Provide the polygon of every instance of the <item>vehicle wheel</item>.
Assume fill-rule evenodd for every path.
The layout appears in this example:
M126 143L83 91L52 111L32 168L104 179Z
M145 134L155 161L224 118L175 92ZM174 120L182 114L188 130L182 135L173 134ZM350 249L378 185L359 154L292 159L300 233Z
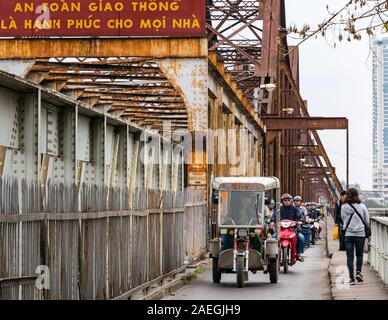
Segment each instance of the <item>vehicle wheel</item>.
M283 263L284 273L286 274L288 273L289 261L288 256L289 248L287 247L283 247L282 250L282 255Z
M220 283L222 274L220 270L218 270L218 258L213 258L212 265L212 270L213 282L216 283Z
M269 262L268 266L270 281L272 283L277 283L278 281L278 268L277 264L278 260L276 259L271 259Z
M236 278L237 282L237 286L238 288L242 288L244 284L244 256L238 256L237 259L236 270L237 268L237 274Z

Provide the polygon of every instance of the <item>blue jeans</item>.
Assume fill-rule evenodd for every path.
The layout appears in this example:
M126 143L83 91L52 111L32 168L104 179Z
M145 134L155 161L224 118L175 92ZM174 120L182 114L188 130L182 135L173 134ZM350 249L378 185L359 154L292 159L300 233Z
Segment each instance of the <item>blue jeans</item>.
M305 237L304 236L301 232L297 232L297 237L298 235L297 242L297 252L298 256L299 254L303 254L304 250Z
M347 264L349 271L349 275L352 280L354 277L354 249L356 252L356 271L361 273L362 269L363 259L363 255L365 239L364 237L357 237L349 236L351 237L346 236L345 239L345 246L347 258Z

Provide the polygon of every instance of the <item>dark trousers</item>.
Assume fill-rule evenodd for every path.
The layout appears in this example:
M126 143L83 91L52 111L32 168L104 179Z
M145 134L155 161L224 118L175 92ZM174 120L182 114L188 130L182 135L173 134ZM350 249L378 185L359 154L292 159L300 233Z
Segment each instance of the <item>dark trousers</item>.
M363 255L365 239L364 237L355 237L349 236L351 237L345 237L345 244L347 259L347 264L349 271L349 275L352 280L354 277L354 249L356 252L356 271L361 273L362 269L363 259Z
M343 251L347 250L345 248L345 232L346 231L342 230L342 224L340 224L339 227L339 251Z

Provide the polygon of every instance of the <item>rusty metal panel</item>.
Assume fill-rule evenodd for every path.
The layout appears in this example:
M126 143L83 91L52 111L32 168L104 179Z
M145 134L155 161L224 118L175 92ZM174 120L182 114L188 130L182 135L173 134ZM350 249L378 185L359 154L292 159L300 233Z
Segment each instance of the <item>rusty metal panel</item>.
M190 57L194 58L201 57L207 58L208 54L207 39L187 38L153 38L151 39L51 39L8 39L10 40L0 39L0 58L28 59L54 57L115 57L119 56L126 57L130 52L132 56L141 57L165 58L168 57Z
M207 59L165 59L157 61L162 71L171 82L174 87L182 92L185 98L187 105L187 112L189 119L189 130L207 130L208 126L207 110L208 106L208 63Z
M271 118L265 117L264 121L268 130L321 130L332 129L336 130L348 128L348 120L345 118L326 118L320 117L298 118Z
M88 36L96 37L101 36L144 36L197 37L205 36L205 1L178 1L174 0L136 1L102 0L98 1L90 0L62 2L55 0L47 0L43 2L35 0L27 2L4 1L0 2L0 15L1 37L38 37L73 36L77 37Z
M293 46L289 46L290 53L289 55L290 63L290 67L292 74L292 75L295 80L295 82L299 89L299 47Z

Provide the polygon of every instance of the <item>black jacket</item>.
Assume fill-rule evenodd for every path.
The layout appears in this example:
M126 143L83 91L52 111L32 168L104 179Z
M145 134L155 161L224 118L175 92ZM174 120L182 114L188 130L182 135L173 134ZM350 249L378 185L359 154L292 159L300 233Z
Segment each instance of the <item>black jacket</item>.
M336 204L335 207L335 224L342 225L343 225L343 221L341 215L341 211L342 203L340 199Z

